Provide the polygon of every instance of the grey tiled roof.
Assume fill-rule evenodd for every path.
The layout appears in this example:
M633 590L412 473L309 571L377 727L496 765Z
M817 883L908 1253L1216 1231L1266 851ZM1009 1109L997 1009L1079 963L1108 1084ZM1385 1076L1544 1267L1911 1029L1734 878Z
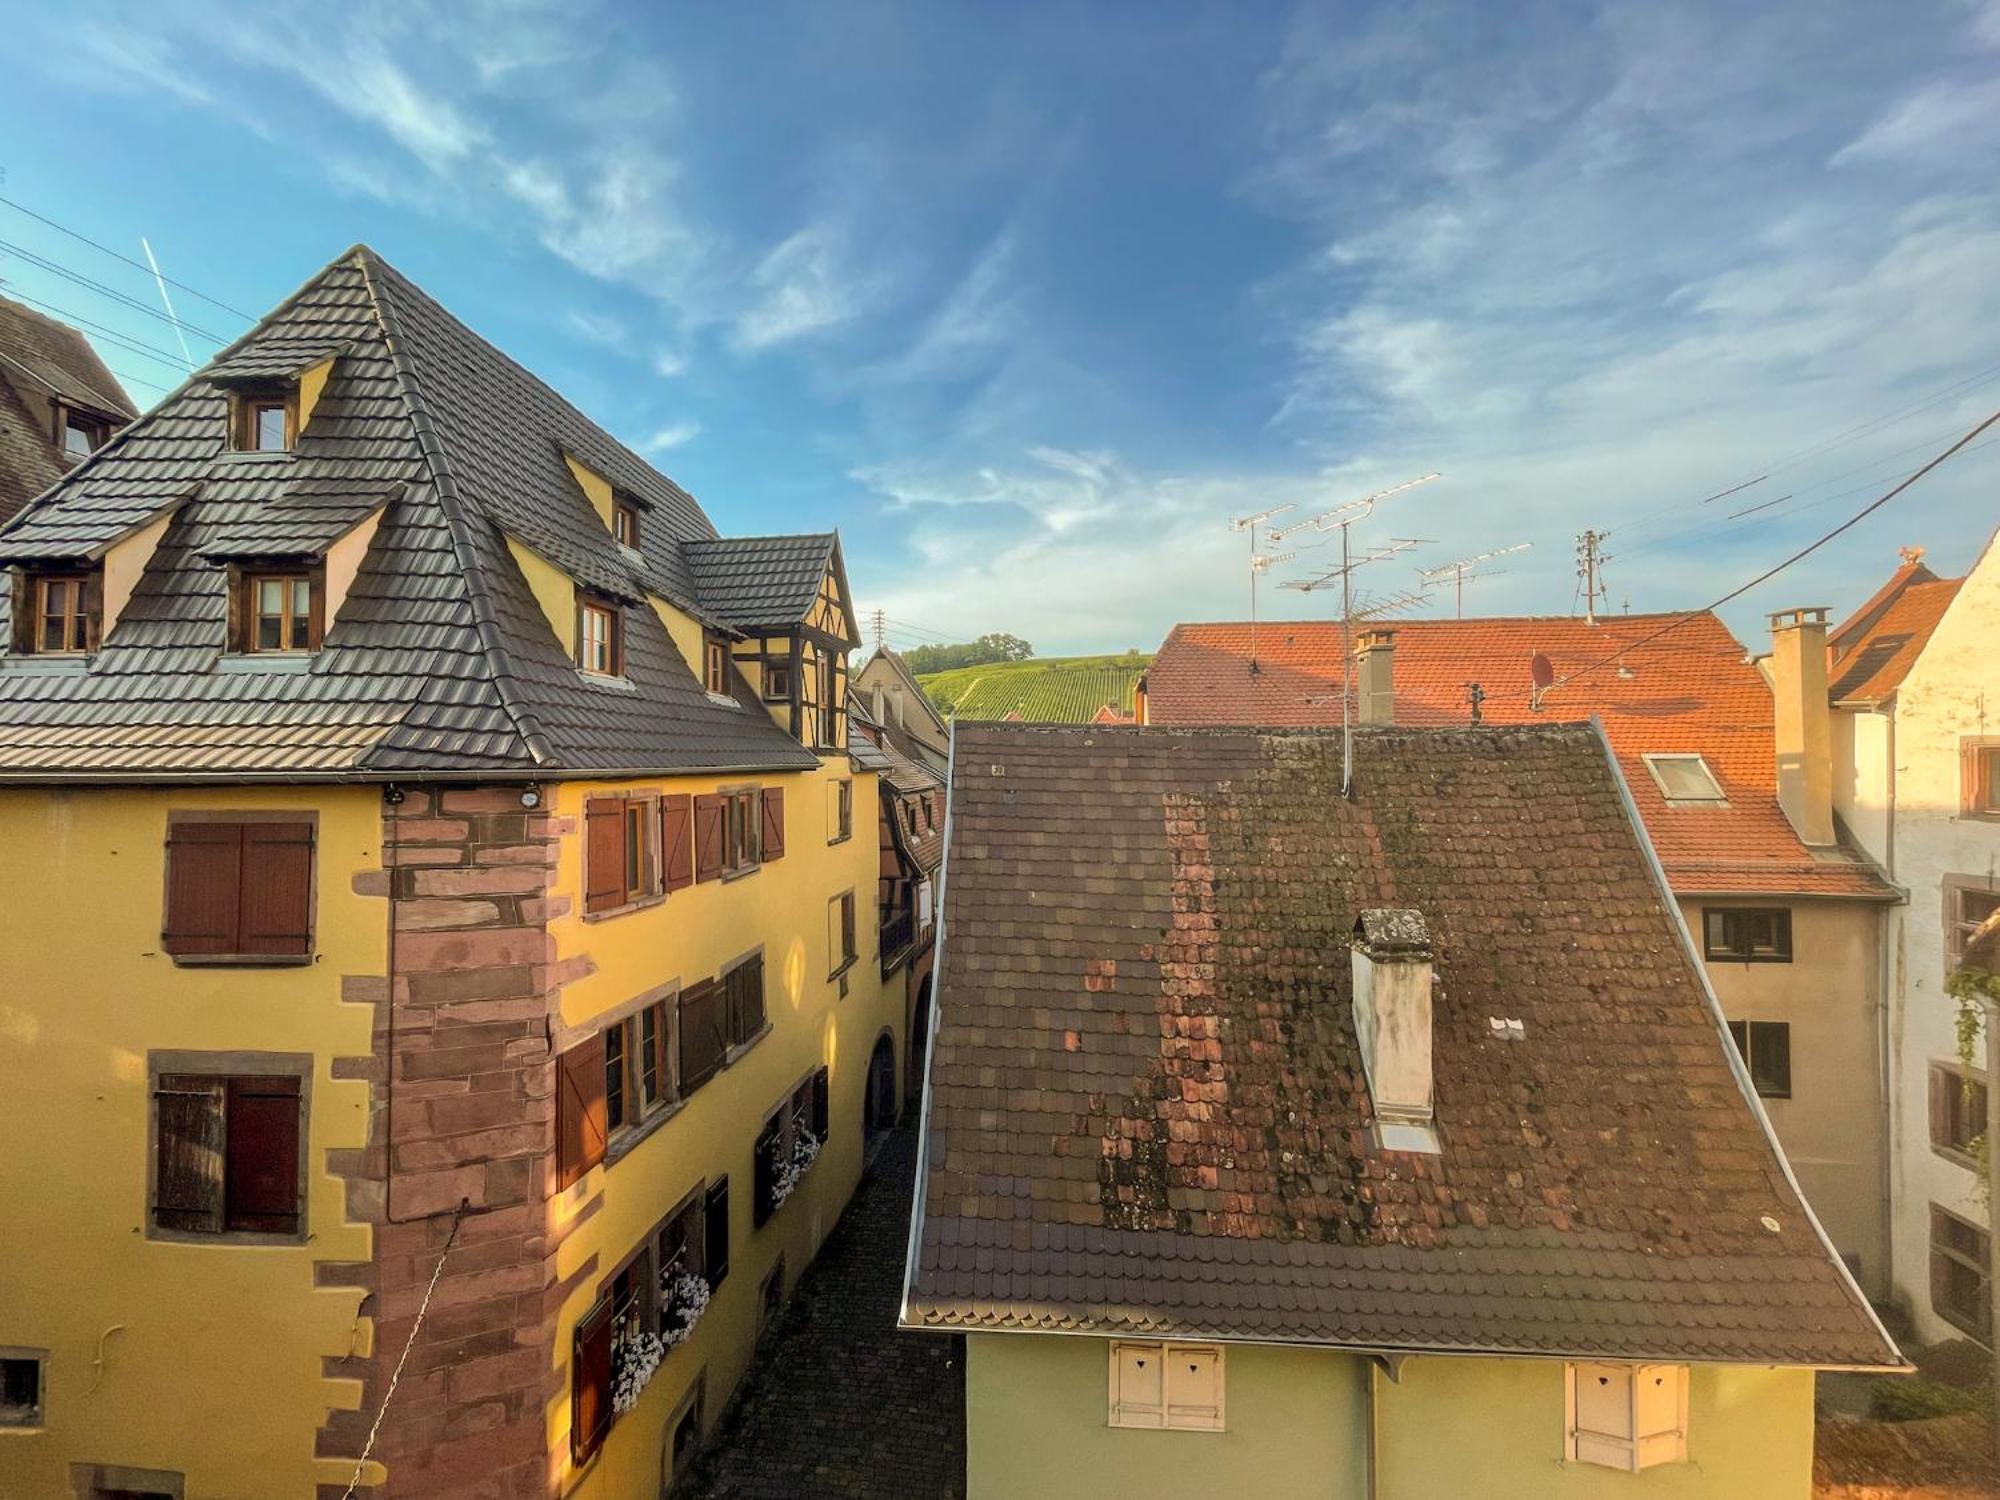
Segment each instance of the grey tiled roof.
M721 619L745 631L763 627L788 628L803 622L813 605L829 566L834 564L838 538L830 533L716 539L688 543L684 549L701 603Z
M905 1320L919 1326L1276 1339L1378 1349L1891 1368L1901 1360L1813 1224L1770 1139L1595 728L1577 725L1367 730L1357 735L1354 797L1343 797L1337 732L958 725L924 1162ZM1350 947L1360 912L1419 911L1435 960L1433 1047L1438 1156L1379 1149L1352 1016ZM1522 1021L1522 1039L1501 1038L1494 1017Z
M201 373L205 379L220 381L237 381L255 379L277 379L296 375L310 367L346 351L349 343L345 338L324 336L282 337L268 335L238 346L212 361Z
M81 332L7 298L0 298L0 523L14 514L26 501L58 480L71 466L56 444L51 396L93 410L109 418L130 418L136 408Z
M0 533L0 560L90 557L171 509L172 519L126 609L85 671L48 670L42 662L0 662L0 776L162 776L184 773L288 774L809 768L818 762L746 694L741 707L708 698L645 598L649 591L721 625L698 604L682 547L715 535L693 500L363 247L340 257L219 359L232 370L257 369L256 350L271 345L270 367L296 367L303 350L339 351L331 378L293 454L276 458L225 453L225 392L204 373L112 440ZM243 670L222 663L226 611L224 558L318 552L380 507L383 517L350 592L307 671ZM508 551L508 536L623 603L628 682L596 684L577 673ZM564 462L565 452L645 502L642 561L621 551ZM11 606L0 583L0 633Z

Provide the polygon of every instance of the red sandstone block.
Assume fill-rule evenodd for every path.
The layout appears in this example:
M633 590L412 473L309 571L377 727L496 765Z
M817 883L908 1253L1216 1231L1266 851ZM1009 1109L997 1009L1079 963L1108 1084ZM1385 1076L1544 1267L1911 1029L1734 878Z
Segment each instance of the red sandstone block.
M551 843L514 843L486 846L474 851L474 864L479 865L554 865L559 857L558 845Z
M544 1372L544 1360L538 1351L530 1349L468 1362L447 1372L447 1389L451 1400L467 1402L478 1401L511 1392L537 1392Z
M441 1006L437 1009L438 1018L477 1023L501 1021L518 1021L544 1025L552 1013L548 1000L538 996L471 1001Z
M395 905L395 925L399 931L421 931L486 927L500 921L500 911L497 905L489 901L428 899L402 901Z
M401 817L391 824L391 838L398 844L462 841L470 835L470 824L465 819Z
M506 865L418 871L413 877L415 892L421 896L448 896L526 895L538 893L546 889L551 874L545 865Z
M398 1049L396 1081L452 1080L465 1079L476 1073L499 1069L504 1061L504 1044L488 1043L466 1047L423 1045Z
M435 1213L449 1214L464 1199L469 1198L476 1209L484 1202L484 1171L476 1166L450 1170L400 1175L393 1180L394 1204L398 1217L420 1216Z
M545 931L526 928L499 928L476 931L445 933L415 933L397 940L396 957L398 968L406 972L431 971L455 971L514 966L548 962L552 943Z
M458 1097L433 1101L426 1110L426 1126L429 1134L443 1136L455 1136L469 1132L493 1129L518 1123L523 1120L527 1103L517 1090L499 1089L471 1093Z
M543 899L539 898L525 899L519 903L518 912L521 922L530 925L543 924L569 914L575 904L567 894Z
M460 865L464 863L465 850L459 845L440 845L434 846L415 845L385 848L383 862L385 866L398 868Z
M538 1156L551 1148L550 1131L542 1124L519 1124L467 1134L404 1140L395 1147L395 1161L398 1171L426 1171L485 1164L498 1159L526 1155Z
M536 977L536 965L520 964L478 969L409 974L398 978L408 993L408 1003L412 1006L431 1006L465 1001L511 999L540 995L543 991Z

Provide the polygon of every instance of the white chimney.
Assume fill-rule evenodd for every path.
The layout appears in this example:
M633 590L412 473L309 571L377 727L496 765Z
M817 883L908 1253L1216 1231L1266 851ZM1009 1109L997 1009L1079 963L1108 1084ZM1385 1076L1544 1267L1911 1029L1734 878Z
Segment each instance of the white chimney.
M1356 1029L1374 1111L1377 1143L1386 1149L1438 1154L1433 1112L1432 1031L1433 951L1422 913L1412 909L1374 909L1362 911L1355 924L1352 942L1352 1002Z
M1823 608L1800 608L1770 615L1773 649L1770 665L1774 707L1774 740L1778 802L1803 843L1822 846L1835 843L1832 815L1831 715L1827 671L1827 611Z
M1394 723L1393 664L1395 630L1371 629L1360 632L1355 639L1357 718L1361 724L1381 725Z

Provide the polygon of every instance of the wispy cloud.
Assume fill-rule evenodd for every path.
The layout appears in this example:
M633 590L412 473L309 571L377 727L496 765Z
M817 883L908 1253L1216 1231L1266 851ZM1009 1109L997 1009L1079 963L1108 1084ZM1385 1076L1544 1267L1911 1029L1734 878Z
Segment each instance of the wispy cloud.
M865 283L845 268L844 231L830 223L817 223L793 233L768 253L749 278L756 298L737 320L734 339L740 348L756 351L828 330L857 316L867 295Z
M683 446L698 436L702 430L701 425L693 421L681 421L656 430L639 445L648 453L663 453Z
M622 349L628 346L630 339L628 327L622 320L607 315L572 309L565 317L566 325L579 336L594 344L613 349Z
M2000 80L1987 75L1981 78L1940 80L1923 86L1899 102L1831 158L1834 165L1898 159L1929 154L1961 151L1968 141L1989 140L2000 127Z

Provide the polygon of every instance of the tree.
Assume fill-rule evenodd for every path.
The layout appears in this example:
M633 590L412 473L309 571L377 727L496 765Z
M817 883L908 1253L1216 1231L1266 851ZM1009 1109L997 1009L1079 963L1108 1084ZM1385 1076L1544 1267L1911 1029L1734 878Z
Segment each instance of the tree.
M1014 635L996 632L983 635L973 642L950 645L923 645L902 653L905 664L912 673L921 675L959 668L1030 659L1034 653L1032 645Z

